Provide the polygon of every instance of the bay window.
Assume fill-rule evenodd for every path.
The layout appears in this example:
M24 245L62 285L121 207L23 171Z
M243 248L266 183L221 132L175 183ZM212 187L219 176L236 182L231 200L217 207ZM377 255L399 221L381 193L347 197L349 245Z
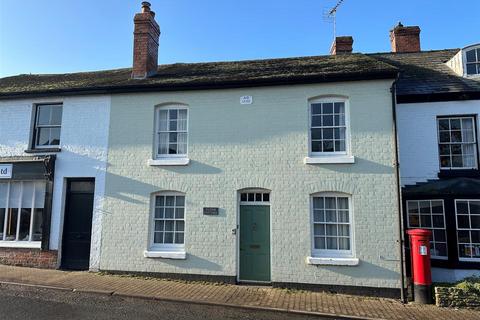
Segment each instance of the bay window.
M457 226L457 234L459 258L460 261L480 261L480 200L457 199L455 202L455 206Z

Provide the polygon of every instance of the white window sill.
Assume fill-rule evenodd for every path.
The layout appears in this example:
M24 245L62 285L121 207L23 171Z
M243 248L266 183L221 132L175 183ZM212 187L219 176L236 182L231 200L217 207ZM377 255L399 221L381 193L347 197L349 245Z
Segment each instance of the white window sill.
M186 258L186 252L184 251L144 251L144 257L149 258L159 258L168 259L185 260Z
M359 259L355 258L333 258L311 257L307 257L306 259L306 263L312 265L321 265L342 266L357 266L359 263Z
M354 156L344 155L340 155L338 156L317 156L305 157L304 159L304 163L307 164L351 164L355 163L355 158Z
M189 158L164 158L162 159L149 159L148 161L148 165L153 166L185 166L189 164L190 160Z
M41 247L41 241L31 241L33 242L25 241L0 241L0 247L5 248L23 248L40 249Z

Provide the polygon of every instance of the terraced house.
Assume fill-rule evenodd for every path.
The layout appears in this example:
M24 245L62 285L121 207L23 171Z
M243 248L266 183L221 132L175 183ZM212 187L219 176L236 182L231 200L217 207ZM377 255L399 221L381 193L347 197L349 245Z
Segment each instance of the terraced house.
M233 62L157 65L158 45L160 30L148 3L143 3L142 12L135 16L133 68L58 75L24 75L0 79L1 147L1 170L7 170L0 183L0 218L4 231L0 249L3 263L69 268L152 274L174 277L241 282L249 282L394 296L399 295L401 284L400 216L392 87L398 73L398 68L373 56L352 53L351 37L339 37L333 42L331 55L311 57ZM45 256L52 257L46 265Z

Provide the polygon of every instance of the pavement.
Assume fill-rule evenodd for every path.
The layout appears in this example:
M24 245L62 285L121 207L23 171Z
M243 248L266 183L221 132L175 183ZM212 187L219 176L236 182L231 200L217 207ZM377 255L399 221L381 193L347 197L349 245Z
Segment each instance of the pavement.
M287 312L291 315L302 315L328 317L338 319L428 319L443 320L460 319L465 320L480 319L480 312L463 309L458 310L454 309L439 308L433 305L403 304L396 300L373 298L316 292L291 290L257 286L230 285L201 282L194 282L129 276L107 275L99 273L63 271L6 266L0 265L0 284L17 284L33 286L38 289L55 289L67 292L86 293L124 298L138 298L165 302L182 303L229 308L236 308L253 311L260 311Z

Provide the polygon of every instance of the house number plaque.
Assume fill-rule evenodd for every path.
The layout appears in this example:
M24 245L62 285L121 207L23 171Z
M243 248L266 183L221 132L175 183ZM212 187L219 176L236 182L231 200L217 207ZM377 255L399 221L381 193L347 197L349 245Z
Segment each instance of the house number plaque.
M215 207L204 207L203 210L203 215L219 215L219 208Z

